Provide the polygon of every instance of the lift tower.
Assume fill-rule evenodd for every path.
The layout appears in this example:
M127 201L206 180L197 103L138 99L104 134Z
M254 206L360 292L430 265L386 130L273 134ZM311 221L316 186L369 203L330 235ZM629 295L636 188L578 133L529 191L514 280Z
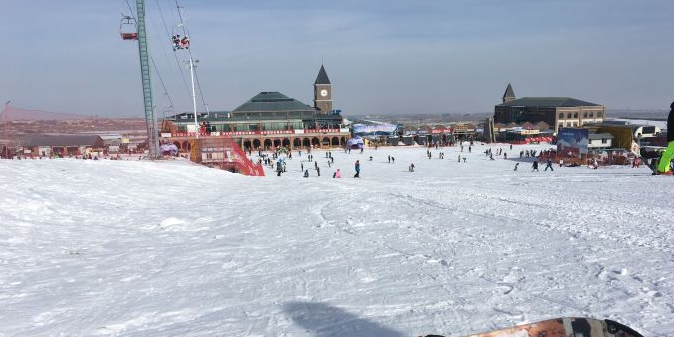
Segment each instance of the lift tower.
M131 30L134 25L134 18L130 16L125 16L122 12L122 24L120 24L120 34L123 40L136 40L138 41L144 104L145 115L148 143L149 157L153 159L161 157L158 138L157 120L154 111L153 95L152 91L151 78L150 61L145 21L145 5L144 0L136 0L137 12L137 22L135 22L136 29L135 33Z

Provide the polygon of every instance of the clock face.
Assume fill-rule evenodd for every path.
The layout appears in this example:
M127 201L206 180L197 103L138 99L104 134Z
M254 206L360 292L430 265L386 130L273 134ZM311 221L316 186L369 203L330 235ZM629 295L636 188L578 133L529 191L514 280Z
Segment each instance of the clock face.
M322 97L326 97L328 93L327 90L323 89L324 90L321 90L320 94Z

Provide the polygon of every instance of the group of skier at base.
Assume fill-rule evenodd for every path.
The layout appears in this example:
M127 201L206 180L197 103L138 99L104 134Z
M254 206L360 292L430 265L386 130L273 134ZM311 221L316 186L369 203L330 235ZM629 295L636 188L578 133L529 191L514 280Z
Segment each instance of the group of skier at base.
M544 171L548 171L548 167L551 171L555 171L554 170L552 161L549 157L548 159ZM532 165L532 172L535 171L539 172L539 162L536 160L535 160ZM519 163L516 163L514 168L514 172L518 170Z

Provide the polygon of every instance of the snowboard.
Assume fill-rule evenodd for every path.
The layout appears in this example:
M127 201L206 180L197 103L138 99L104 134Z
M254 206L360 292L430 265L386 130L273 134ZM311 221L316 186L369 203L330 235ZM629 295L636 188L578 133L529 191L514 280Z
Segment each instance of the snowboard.
M643 337L642 335L626 326L611 320L603 320L587 318L577 318L565 317L537 322L498 330L470 335L464 337ZM428 335L425 337L444 337L439 335Z

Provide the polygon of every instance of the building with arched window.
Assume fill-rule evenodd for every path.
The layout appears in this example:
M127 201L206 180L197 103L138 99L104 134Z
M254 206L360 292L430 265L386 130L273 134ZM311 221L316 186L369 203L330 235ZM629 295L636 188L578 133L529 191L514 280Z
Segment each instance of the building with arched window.
M528 122L533 123L544 122L550 125L556 133L560 127L580 127L588 123L600 123L604 121L606 111L605 106L568 97L527 97L516 99L514 93L510 84L509 84L503 97L503 103L495 106L494 117L494 122L504 124L515 123L520 124Z
M195 124L193 113L185 113L173 116L162 128L162 137L178 146L181 151L190 150L183 147L189 146L188 138L195 138L197 131L200 137L232 136L243 149L265 149L281 147L293 148L308 147L342 147L350 137L349 129L344 127L340 110L332 110L332 101L331 84L322 65L314 85L314 107L278 92L261 92L231 111L217 111L197 114L198 131Z

